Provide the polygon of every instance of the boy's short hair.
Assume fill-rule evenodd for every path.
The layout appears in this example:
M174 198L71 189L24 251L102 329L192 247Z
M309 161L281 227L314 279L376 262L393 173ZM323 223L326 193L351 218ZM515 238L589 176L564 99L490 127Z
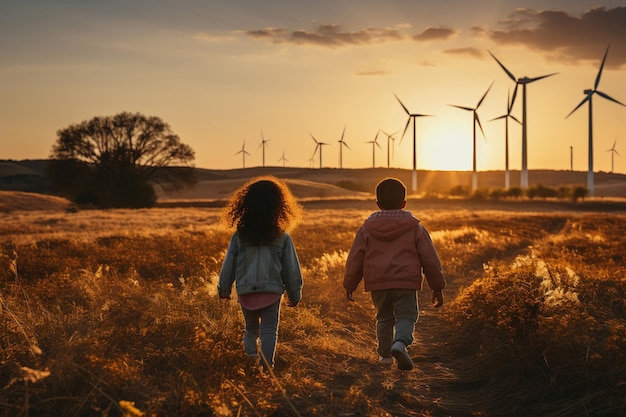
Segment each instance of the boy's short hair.
M406 188L400 180L393 178L388 178L379 182L376 188L376 195L377 201L381 209L386 210L401 209L406 198Z

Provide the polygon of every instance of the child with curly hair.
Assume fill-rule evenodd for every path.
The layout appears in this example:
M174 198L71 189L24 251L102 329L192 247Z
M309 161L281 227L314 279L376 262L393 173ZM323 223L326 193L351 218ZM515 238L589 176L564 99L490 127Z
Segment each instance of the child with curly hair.
M301 209L285 184L273 177L263 177L250 181L235 192L226 209L224 218L231 227L235 226L236 230L231 239L219 276L218 290L220 298L225 301L229 300L234 282L245 321L244 350L250 357L258 357L256 340L260 338L261 352L270 367L274 365L279 323L279 317L282 294L286 291L288 307L295 307L301 299L303 282L298 257L292 240L288 232L300 219Z

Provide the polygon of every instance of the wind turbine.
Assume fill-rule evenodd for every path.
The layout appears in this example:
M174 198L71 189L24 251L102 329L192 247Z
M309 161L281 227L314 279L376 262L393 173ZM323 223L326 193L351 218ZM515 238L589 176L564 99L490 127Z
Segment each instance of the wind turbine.
M477 123L484 137L485 135L477 113L478 108L479 108L493 84L493 81L474 108L464 106L454 105L449 105L463 110L470 111L473 113L473 165L472 188L475 192L478 186L477 166L476 161L476 125Z
M245 157L246 155L250 155L245 149L245 140L242 145L242 149L235 153L235 155L242 153L243 163L243 168L245 168Z
M490 120L493 121L503 119L505 120L505 188L507 191L510 187L509 157L509 117L515 121L520 124L521 123L516 117L511 114L513 102L510 98L510 90L507 96L507 113L503 115Z
M611 152L611 167L612 165L611 173L615 172L614 171L614 157L616 153L619 157L620 156L619 152L616 149L616 140L615 140L613 145L612 148L608 149L607 152Z
M312 138L316 144L312 158L313 157L314 157L318 150L319 148L319 167L321 170L322 166L322 147L330 144L322 142L320 142L311 134L310 134Z
M347 149L351 150L350 149L348 145L345 141L344 139L345 131L345 126L344 129L342 133L341 138L338 142L339 142L340 149L339 160L339 167L341 170L342 166L342 152L344 145Z
M514 103L517 92L518 86L522 84L522 156L520 182L522 188L528 188L528 183L527 151L527 97L526 88L527 84L555 75L558 73L553 73L532 78L525 76L520 78L516 78L489 50L490 55L491 55L505 72L509 78L516 83L512 100Z
M283 167L285 167L285 163L288 162L288 159L285 158L285 154L284 149L281 157L278 161L279 162L283 161Z
M380 132L380 129L379 129L373 141L368 141L365 143L370 143L372 144L373 158L373 168L375 168L375 150L377 145L382 151L382 148L378 142L377 143L378 136Z
M382 131L387 137L387 167L390 168L390 149L392 153L393 151L393 147L391 146L391 142L395 143L395 139L394 135L399 132L397 132L397 131L392 134L388 134L387 132L383 131Z
M263 147L262 152L262 166L265 167L265 148L268 141L269 143L269 140L264 138L263 133L261 130L261 135L262 139L261 143L259 146L259 148Z
M586 102L589 104L588 109L588 167L587 186L590 198L594 196L594 182L593 159L593 124L592 101L593 95L597 93L600 96L615 103L625 106L624 104L602 92L597 90L608 53L609 48L608 45L594 84L593 89L588 89L584 90L585 98L565 117L567 118Z
M417 158L416 147L416 117L425 117L432 116L425 114L411 113L408 109L402 102L394 92L394 95L408 116L409 116L402 135L400 141L402 141L411 121L413 121L413 162L412 185L412 190L413 192L417 191L417 171L416 162Z

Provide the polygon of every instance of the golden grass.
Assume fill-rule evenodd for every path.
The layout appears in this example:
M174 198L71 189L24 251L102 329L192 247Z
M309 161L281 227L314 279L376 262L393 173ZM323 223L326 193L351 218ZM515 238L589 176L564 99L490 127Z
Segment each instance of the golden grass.
M295 310L283 305L275 378L259 369L245 357L241 344L243 320L236 302L220 303L214 285L230 235L219 223L219 209L168 209L95 211L71 213L17 212L1 214L0 231L0 387L0 415L44 415L67 416L110 415L182 416L295 415L290 402L300 415L563 415L618 415L625 412L626 362L626 237L626 216L617 214L542 213L463 210L418 212L439 250L450 285L443 310L431 310L427 293L420 295L421 315L411 353L417 366L410 374L382 367L375 361L374 312L368 295L357 290L355 303L346 302L341 285L344 262L356 231L370 209L306 208L303 222L292 234L302 264L305 281L304 300Z

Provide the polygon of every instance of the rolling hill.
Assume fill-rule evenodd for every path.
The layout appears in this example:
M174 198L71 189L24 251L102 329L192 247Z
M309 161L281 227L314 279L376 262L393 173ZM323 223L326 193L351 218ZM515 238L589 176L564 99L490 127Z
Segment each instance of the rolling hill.
M378 181L386 177L395 177L401 179L409 188L411 183L411 170L396 168L374 168L352 169L322 168L323 169L270 167L251 167L253 168L220 170L196 168L198 183L193 189L186 189L170 194L157 190L160 201L183 200L224 200L238 187L252 178L265 175L273 175L286 181L296 196L303 199L350 197L362 197L372 193ZM50 192L45 170L47 160L25 160L19 161L5 160L0 162L0 190L29 192L46 194ZM454 187L470 187L472 174L468 171L420 171L418 173L418 191L429 193L446 193ZM529 174L529 185L542 184L551 187L574 185L585 185L587 172L578 171L531 170ZM596 197L613 197L626 198L626 175L601 172L595 173ZM478 183L480 188L502 188L504 183L504 171L485 171L478 174ZM511 171L511 184L519 184L520 171Z

